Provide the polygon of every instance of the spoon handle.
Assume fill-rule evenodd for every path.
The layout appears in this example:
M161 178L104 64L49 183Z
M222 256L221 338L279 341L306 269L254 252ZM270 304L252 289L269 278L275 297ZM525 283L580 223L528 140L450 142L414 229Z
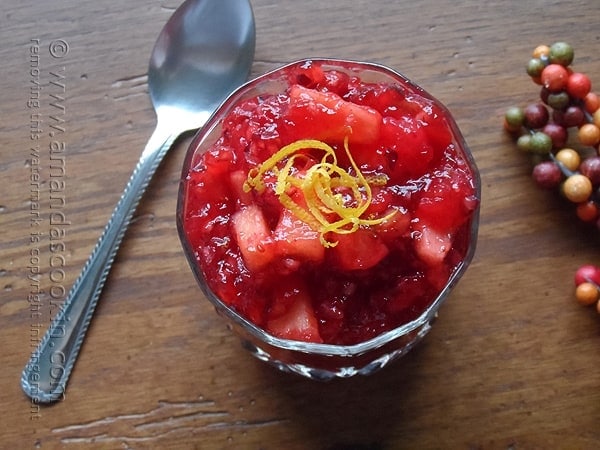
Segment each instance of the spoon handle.
M22 389L33 400L40 403L50 403L64 398L65 387L76 360L101 292L121 242L135 210L157 167L178 135L166 132L157 127L153 133L120 198L101 236L64 302L37 348L32 354L22 373L21 380Z

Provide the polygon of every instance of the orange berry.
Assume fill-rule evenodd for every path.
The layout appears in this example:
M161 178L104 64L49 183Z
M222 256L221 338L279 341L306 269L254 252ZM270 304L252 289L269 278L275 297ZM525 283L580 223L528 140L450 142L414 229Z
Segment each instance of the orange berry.
M588 200L592 192L593 188L590 179L583 175L579 174L575 174L568 177L563 184L563 193L567 199L574 203L581 203Z
M600 128L596 125L592 123L586 123L579 128L578 133L578 138L581 144L588 146L594 146L600 142Z
M539 45L534 49L532 54L533 58L540 58L548 56L550 52L550 47L546 45Z
M578 152L570 148L564 148L556 153L555 158L567 168L571 171L576 171L581 163L581 158Z
M598 302L600 295L597 287L593 284L589 282L584 282L576 287L575 295L576 299L581 305L588 306Z
M586 111L592 114L597 111L600 106L600 98L597 94L593 92L590 92L583 98Z

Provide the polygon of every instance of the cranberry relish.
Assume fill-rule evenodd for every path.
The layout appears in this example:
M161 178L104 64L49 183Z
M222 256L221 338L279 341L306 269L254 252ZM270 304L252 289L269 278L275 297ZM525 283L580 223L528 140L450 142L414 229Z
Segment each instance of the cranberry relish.
M411 84L369 83L350 73L326 69L312 61L291 67L286 74L289 88L278 94L266 94L240 101L224 119L220 138L204 153L195 155L185 181L183 204L183 231L211 290L225 303L252 322L274 336L295 340L344 345L360 343L417 318L434 301L468 252L471 236L471 223L479 202L474 174L444 115L448 114ZM335 153L337 166L369 182L370 197L361 218L366 220L352 232L321 232L284 205L278 185L278 175L289 158L276 158L281 149L304 139L329 146ZM289 170L299 179L324 157L320 149L305 145ZM248 181L266 161L276 159L276 165L262 174L262 189L251 188ZM308 203L298 187L287 185L286 194L297 206ZM350 203L355 202L342 186L333 190Z

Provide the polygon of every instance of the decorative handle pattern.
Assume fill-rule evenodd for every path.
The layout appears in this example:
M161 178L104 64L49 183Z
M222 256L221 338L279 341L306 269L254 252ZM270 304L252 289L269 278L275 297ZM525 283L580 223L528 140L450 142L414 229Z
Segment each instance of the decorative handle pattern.
M165 132L157 127L153 133L120 198L103 232L84 267L36 350L32 354L21 376L21 387L28 396L39 403L50 403L63 398L68 380L78 355L102 290L121 242L138 204L158 166L178 135Z

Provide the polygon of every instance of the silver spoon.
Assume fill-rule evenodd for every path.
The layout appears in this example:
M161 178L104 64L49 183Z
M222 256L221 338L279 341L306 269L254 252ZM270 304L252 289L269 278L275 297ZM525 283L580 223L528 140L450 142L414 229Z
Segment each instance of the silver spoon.
M149 93L157 116L157 125L142 154L113 213L91 255L37 349L33 353L22 374L21 385L25 393L38 403L50 403L63 398L67 382L77 357L101 292L124 234L143 193L161 161L177 137L183 133L202 127L212 113L231 91L243 83L247 77L253 60L255 44L255 28L252 10L248 0L186 0L174 13L159 35L152 52L148 72Z

